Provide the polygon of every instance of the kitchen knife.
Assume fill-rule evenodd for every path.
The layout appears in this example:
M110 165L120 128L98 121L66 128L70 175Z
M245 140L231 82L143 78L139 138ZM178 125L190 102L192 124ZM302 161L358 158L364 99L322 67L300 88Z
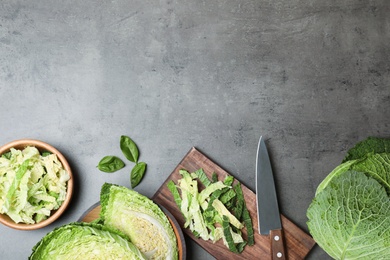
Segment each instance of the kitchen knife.
M258 221L259 233L262 235L269 235L271 240L271 251L272 259L287 259L284 242L283 229L281 223L280 215L278 205L277 197L271 164L266 146L263 138L260 136L257 153L256 168L256 195L257 201Z

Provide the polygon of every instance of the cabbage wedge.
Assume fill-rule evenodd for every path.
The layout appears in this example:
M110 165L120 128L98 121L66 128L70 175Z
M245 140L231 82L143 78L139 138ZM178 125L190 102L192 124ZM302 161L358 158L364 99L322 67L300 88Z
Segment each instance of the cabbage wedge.
M127 235L133 244L138 247L141 252L149 259L178 259L178 253L176 237L172 227L168 219L160 207L147 197L125 187L106 183L102 187L100 201L102 209L100 215L100 220L106 226L117 229Z
M141 252L131 243L125 235L116 230L114 230L99 224L85 223L71 223L55 229L49 233L39 242L34 246L33 251L28 260L115 260L119 259L134 260L141 260L145 259Z

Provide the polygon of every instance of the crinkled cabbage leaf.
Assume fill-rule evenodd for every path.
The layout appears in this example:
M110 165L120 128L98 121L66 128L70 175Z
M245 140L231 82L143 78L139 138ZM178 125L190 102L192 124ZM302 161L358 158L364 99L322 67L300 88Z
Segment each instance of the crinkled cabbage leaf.
M100 216L100 220L108 227L117 229L127 235L133 244L138 247L141 252L149 259L178 259L178 253L176 237L172 227L167 217L157 204L145 196L138 193L125 187L106 183L102 187L100 200L102 208Z
M316 194L319 194L328 184L333 178L342 174L347 171L351 170L366 173L366 175L375 179L385 188L390 196L390 153L378 153L376 154L368 154L361 159L351 160L344 163L335 168L320 184L317 189Z
M359 159L367 155L367 154L382 153L390 153L390 139L381 138L375 137L368 137L368 138L358 143L352 148L348 151L343 161L343 163L350 160L354 160Z
M374 259L390 259L390 204L389 197L385 189L379 182L372 178L361 172L347 171L342 174L338 175L331 179L321 192L316 195L307 212L308 219L307 223L311 234L320 247L324 249L330 256L336 259L357 259L361 260L365 259L369 260Z
M134 260L139 260L146 259L142 254L129 240L125 235L116 230L98 224L88 223L71 223L55 229L49 233L33 248L33 252L29 258L31 260L115 260L119 259Z

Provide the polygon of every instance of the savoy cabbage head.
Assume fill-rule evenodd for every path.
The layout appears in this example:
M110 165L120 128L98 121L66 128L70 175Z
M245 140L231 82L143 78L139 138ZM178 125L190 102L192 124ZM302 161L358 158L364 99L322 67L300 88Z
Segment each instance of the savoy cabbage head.
M389 139L370 138L359 143L348 152L346 159L329 174L318 187L316 195L308 209L307 214L309 231L319 246L335 259L390 259L390 154L388 150Z
M99 224L89 223L71 223L66 225L56 228L44 237L34 246L33 251L29 258L31 260L50 260L54 259L59 260L78 260L116 260L118 259L143 260L147 259L142 254L128 239L125 235L117 231Z

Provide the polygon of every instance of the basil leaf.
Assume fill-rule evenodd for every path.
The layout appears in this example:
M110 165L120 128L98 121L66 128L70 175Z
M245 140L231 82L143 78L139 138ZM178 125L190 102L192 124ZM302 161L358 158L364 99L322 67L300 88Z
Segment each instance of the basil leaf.
M115 156L106 156L102 158L98 164L98 169L104 172L112 173L124 167L125 165L123 161L119 158Z
M145 173L147 164L144 162L138 162L133 168L131 172L131 184L132 188L135 188L141 181Z
M130 137L122 135L120 139L120 147L123 153L128 160L132 162L137 163L138 161L139 153L137 145L134 142Z

